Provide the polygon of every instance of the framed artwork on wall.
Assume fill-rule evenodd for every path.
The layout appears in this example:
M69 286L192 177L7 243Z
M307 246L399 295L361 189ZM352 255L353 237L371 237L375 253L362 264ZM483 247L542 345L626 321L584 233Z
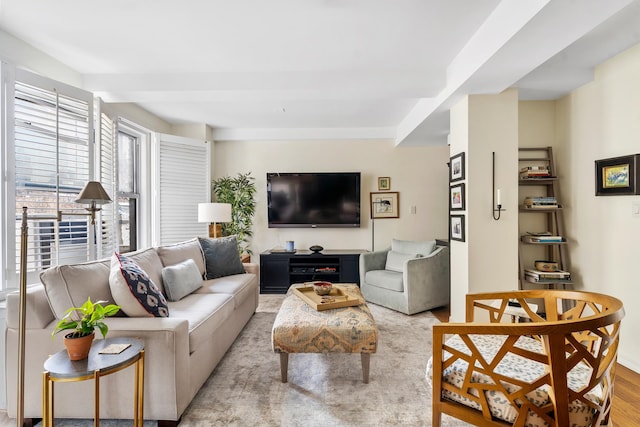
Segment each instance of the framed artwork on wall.
M382 193L378 192L372 192L370 195L370 204L371 218L375 219L380 218L399 218L399 192L386 192Z
M462 241L463 243L465 240L465 215L451 215L450 220L450 240Z
M378 177L378 190L381 191L387 191L391 189L390 186L390 177Z
M640 154L630 155L599 160L595 160L595 172L596 196L621 195L635 195L640 194L640 175L637 170L639 161Z
M459 184L453 185L450 188L450 210L465 210L465 186L464 182Z
M465 154L466 153L462 152L450 158L450 182L454 182L465 179Z

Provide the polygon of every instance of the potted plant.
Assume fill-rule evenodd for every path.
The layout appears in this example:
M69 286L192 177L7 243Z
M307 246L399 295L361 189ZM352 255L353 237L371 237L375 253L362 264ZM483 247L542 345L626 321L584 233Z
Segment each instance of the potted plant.
M70 360L80 360L88 357L92 342L95 336L95 329L98 328L105 339L108 332L108 326L102 321L107 317L111 316L117 313L120 309L119 305L110 304L106 306L101 305L106 301L91 302L90 296L85 303L80 307L72 307L66 310L64 317L60 320L52 332L52 337L57 333L63 331L72 331L64 336L64 341Z
M249 241L252 236L252 223L256 205L255 198L256 189L255 182L255 178L251 176L251 171L244 174L240 173L235 177L222 177L212 181L212 200L222 203L229 203L232 207L232 221L229 223L223 223L221 227L223 236L233 235L237 236L239 255L242 259L245 254L251 255L252 251L249 247Z

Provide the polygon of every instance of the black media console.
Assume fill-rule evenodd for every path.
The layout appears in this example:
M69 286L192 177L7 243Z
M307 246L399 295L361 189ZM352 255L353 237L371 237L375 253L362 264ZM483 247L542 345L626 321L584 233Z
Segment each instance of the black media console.
M355 283L359 285L359 256L366 250L324 250L320 253L314 253L304 250L299 250L294 253L288 252L278 252L266 251L260 254L260 292L266 294L284 294L291 284L317 280L322 280L337 283Z

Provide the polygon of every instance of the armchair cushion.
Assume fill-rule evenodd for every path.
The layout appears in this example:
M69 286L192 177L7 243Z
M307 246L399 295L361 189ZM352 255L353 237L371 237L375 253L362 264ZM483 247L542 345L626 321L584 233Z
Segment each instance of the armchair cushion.
M407 253L397 252L392 250L387 254L387 258L385 268L387 270L389 270L402 273L404 268L404 264L406 260L418 258L423 256L422 254L412 253Z
M435 250L436 246L435 240L425 241L408 241L402 240L392 239L391 250L392 251L398 252L406 254L418 254L422 256L426 256L430 254Z
M387 270L373 270L367 272L365 276L365 280L367 284L376 287L398 292L404 292L403 277L403 273Z

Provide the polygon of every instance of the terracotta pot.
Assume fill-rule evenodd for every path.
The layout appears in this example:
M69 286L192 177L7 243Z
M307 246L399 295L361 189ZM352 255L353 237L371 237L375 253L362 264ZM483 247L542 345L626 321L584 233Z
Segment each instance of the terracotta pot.
M95 336L95 332L90 335L85 336L77 338L71 337L72 333L65 336L63 341L68 353L70 360L75 361L84 359L88 357L91 348L92 342Z

